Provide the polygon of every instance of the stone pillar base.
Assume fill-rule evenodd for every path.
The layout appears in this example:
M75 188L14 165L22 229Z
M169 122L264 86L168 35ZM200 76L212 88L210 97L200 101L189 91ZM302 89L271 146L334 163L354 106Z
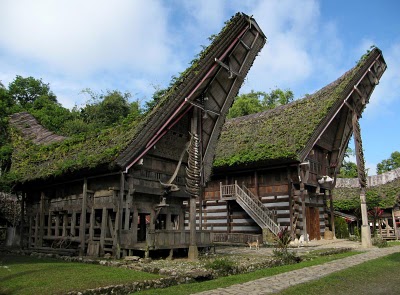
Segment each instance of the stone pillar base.
M197 260L199 255L197 246L190 245L189 248L188 255L188 259L191 260Z
M371 234L369 225L362 225L361 228L361 234L362 248L368 248L372 247Z

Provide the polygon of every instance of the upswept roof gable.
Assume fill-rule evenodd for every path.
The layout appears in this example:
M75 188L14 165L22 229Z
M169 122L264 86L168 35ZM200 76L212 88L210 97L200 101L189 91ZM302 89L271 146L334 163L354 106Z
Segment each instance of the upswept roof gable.
M336 111L368 67L382 52L375 47L368 55L361 58L358 64L339 78L315 93L304 98L268 111L228 120L223 128L217 148L214 166L218 168L239 165L247 165L259 162L291 162L302 161L311 148L313 144Z
M142 120L128 123L104 130L97 134L73 136L62 140L49 141L47 145L41 144L36 144L34 137L24 135L24 128L15 123L12 129L13 147L12 164L10 173L18 183L60 176L90 169L102 167L108 170L124 169L132 165L132 159L145 151L146 144L151 146L152 137L171 121L168 121L177 114L177 109L182 114L191 107L188 102L183 109L179 109L186 97L192 94L194 98L207 88L213 77L207 73L215 74L221 71L221 66L214 67L216 57L224 57L229 50L233 51L237 44L246 48L247 46L238 41L245 31L258 37L256 47L250 49L250 57L243 62L240 78L228 95L232 101L252 64L255 57L265 43L265 36L259 28L255 20L242 13L238 13L232 17L210 45L199 55L199 59L193 61L191 66L179 76L170 87L161 100ZM224 106L225 110L220 110L222 121L218 124L222 125L227 107ZM219 135L219 131L212 136Z

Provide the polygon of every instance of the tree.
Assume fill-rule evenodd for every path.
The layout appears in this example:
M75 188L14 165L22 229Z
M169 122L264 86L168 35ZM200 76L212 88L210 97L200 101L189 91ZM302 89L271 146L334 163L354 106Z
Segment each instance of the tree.
M267 109L272 109L278 106L287 104L293 101L294 97L294 95L292 91L288 89L284 90L277 88L268 93L264 93L263 96L263 104L266 108Z
M260 112L264 110L264 108L259 99L260 92L256 92L252 91L250 93L241 95L236 98L234 103L230 109L228 114L227 117L229 118L233 118L247 115Z
M344 160L340 169L340 173L336 176L339 178L357 178L358 176L358 172L356 163L349 161Z
M288 89L284 90L277 88L268 93L260 91L252 91L248 93L240 95L237 97L228 114L228 118L233 118L246 115L260 112L277 107L277 106L287 104L293 101L294 95L292 91Z
M40 79L36 79L32 77L23 78L22 76L17 75L13 82L9 83L9 95L19 104L24 107L28 104L32 103L41 96L46 96L50 101L57 102L56 96L54 94L50 89L50 85L45 83Z
M349 156L353 156L355 155L354 151L350 148L348 147L346 150L343 162L338 175L336 176L339 178L357 178L358 176L358 171L357 164L353 162L345 160L351 157Z
M400 167L400 152L396 151L391 154L390 158L383 160L379 163L377 165L377 174L381 174L388 171L393 170Z
M141 113L138 102L129 103L128 99L132 96L129 92L123 93L116 90L108 91L104 94L99 94L95 93L89 89L82 91L90 95L91 99L81 111L80 116L82 120L88 124L92 124L95 128L100 129L108 127L114 124L122 122L122 120L126 118L132 113L139 115L136 113Z
M168 89L162 89L159 87L155 87L155 91L153 94L151 99L145 103L145 111L146 113L150 111L160 102L162 97L167 93Z

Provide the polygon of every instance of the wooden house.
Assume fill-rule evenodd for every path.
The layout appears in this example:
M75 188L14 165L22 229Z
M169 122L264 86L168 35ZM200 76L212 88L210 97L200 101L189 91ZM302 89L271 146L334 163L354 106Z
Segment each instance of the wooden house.
M282 226L290 228L293 238L302 234L310 239L321 239L333 216L327 214L327 200L331 199L336 177L343 159L346 148L355 128L359 131L358 119L361 115L374 89L386 68L386 64L379 49L375 48L361 58L357 65L338 79L315 93L304 98L268 111L228 120L224 126L217 148L212 179L205 189L204 197L199 207L199 223L201 228L219 233L218 241L245 242L249 238L246 234L272 233L276 235Z
M69 138L61 137L46 130L30 115L24 112L11 117L13 150L11 173L16 179L15 190L23 196L23 210L26 229L25 238L27 248L50 251L52 247L75 253L79 250L80 255L103 255L108 252L118 257L131 254L137 250L146 252L162 249L189 249L189 256L195 258L199 247L211 245L210 231L195 230L195 202L210 175L217 141L228 111L256 57L266 42L266 38L254 19L244 14L239 13L230 19L213 41L171 87L156 106L140 122L132 122L111 128L94 135L76 136ZM184 222L185 202L190 208L190 229L185 231Z
M368 215L369 223L371 227L371 232L374 233L374 230L385 239L400 239L400 233L400 168L381 174L367 177L366 201L369 210ZM338 179L333 194L333 205L335 214L339 216L346 214L353 216L355 223L359 223L360 218L359 214L360 202L359 192L360 186L357 179Z

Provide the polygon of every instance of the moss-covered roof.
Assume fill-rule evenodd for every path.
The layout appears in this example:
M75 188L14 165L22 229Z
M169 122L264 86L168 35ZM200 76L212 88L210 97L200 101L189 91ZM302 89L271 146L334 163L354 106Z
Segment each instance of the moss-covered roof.
M371 187L367 187L366 192L367 207L371 208L375 207L386 208L393 208L400 199L400 178L393 181L380 185ZM335 210L353 210L360 207L360 188L355 187L349 188L342 187L338 188L335 188L333 192L333 204Z
M174 78L173 82L159 103L145 116L139 121L135 121L104 130L97 134L73 136L60 141L43 144L35 144L32 138L24 135L24 129L30 126L13 126L11 131L13 147L12 164L9 175L17 183L23 183L29 181L59 176L78 171L102 167L107 167L107 169L124 168L134 156L141 152L143 147L166 119L170 117L179 104L183 101L187 94L201 78L203 73L207 72L210 66L215 63L214 58L220 55L244 27L255 21L242 13L238 13L230 19L208 47L200 53L198 59L193 60L190 67L183 72L178 78Z
M232 119L227 121L222 131L219 142L214 163L214 167L224 167L238 165L246 165L258 162L300 161L303 151L315 140L322 129L347 95L361 74L381 51L376 48L367 55L362 57L357 65L338 79L315 93L304 98L268 111Z

